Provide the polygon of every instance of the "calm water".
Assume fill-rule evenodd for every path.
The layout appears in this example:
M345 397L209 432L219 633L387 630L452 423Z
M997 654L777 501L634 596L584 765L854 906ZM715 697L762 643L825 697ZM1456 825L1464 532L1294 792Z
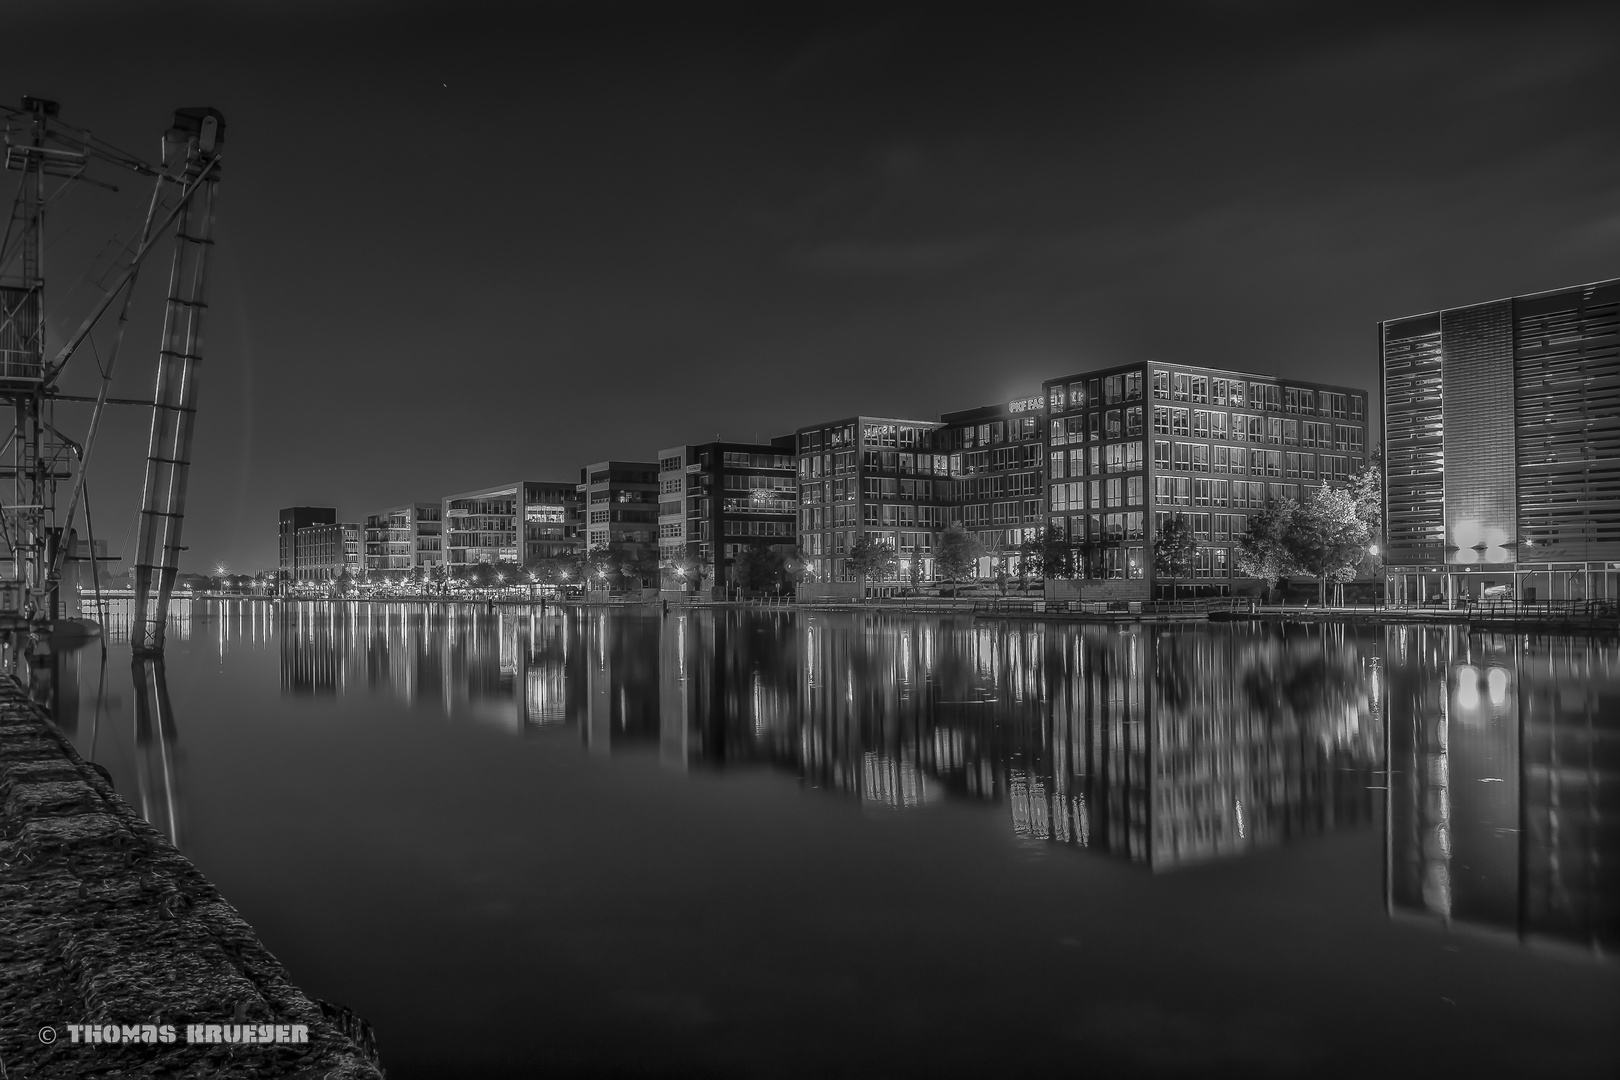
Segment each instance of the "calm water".
M1238 625L1163 629L828 614L505 614L417 606L218 604L173 626L166 669L131 663L127 645L93 646L61 661L62 717L80 748L217 883L310 993L349 1005L374 1023L391 1078L587 1073L916 1076L1003 1074L1022 1069L1105 1075L1241 1070L1250 1073L1611 1076L1620 1071L1620 878L1620 646L1585 638L1472 635L1441 629Z

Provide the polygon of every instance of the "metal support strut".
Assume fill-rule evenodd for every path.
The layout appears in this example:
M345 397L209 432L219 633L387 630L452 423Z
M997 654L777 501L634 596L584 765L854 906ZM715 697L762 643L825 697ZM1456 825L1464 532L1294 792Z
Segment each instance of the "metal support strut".
M165 166L173 161L181 166L181 181L189 192L178 219L157 375L135 564L135 606L131 645L137 653L159 652L163 648L166 616L178 567L197 397L197 377L201 362L207 255L213 243L214 199L220 172L216 161L224 133L223 116L211 108L179 109L165 142Z

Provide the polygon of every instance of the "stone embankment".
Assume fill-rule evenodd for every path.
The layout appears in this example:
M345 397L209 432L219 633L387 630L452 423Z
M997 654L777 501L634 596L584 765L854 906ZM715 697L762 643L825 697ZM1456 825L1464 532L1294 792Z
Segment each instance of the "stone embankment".
M80 757L63 734L10 677L0 677L0 1076L8 1080L85 1077L154 1078L296 1078L300 1080L381 1080L369 1027L345 1010L306 996L212 884L156 830L119 798L102 774Z

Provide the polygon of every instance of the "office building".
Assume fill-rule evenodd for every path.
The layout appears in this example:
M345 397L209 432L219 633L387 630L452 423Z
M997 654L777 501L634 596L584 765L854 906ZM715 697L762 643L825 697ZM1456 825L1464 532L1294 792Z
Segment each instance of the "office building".
M1620 596L1620 278L1387 321L1378 325L1386 483L1385 554L1388 594L1397 601L1451 601L1510 595L1526 601Z
M938 532L945 527L945 512L936 500L935 481L948 479L949 457L934 450L934 433L944 425L934 421L867 416L857 416L802 428L795 433L798 473L799 543L809 571L803 593L809 596L854 595L860 582L846 556L860 535L870 535L894 547L902 561L921 560L924 578L933 579L933 545Z
M442 507L439 502L407 504L386 509L368 516L365 523L365 563L368 574L404 578L417 569L428 570L443 563Z
M574 553L581 549L581 529L578 492L573 484L555 481L520 481L448 496L442 502L445 562L452 568L481 563L509 562L525 565Z
M1047 403L1047 521L1053 533L1076 553L1076 578L1046 583L1048 597L1123 600L1194 594L1223 595L1244 581L1236 576L1233 550L1246 531L1248 514L1281 499L1303 499L1320 483L1346 481L1366 463L1366 393L1357 389L1265 375L1155 362L1085 372L1042 383ZM1168 581L1155 573L1152 555L1155 536L1175 516L1186 515L1199 545L1191 578Z
M294 559L293 580L302 583L321 583L336 580L346 572L356 578L364 571L363 530L358 523L333 523L310 524L297 530L293 535Z
M295 506L280 509L278 531L278 570L283 580L300 580L296 535L299 530L316 525L331 525L337 522L336 509L331 507Z
M941 416L941 426L933 435L933 449L947 458L947 476L933 480L934 498L944 510L946 524L960 524L973 535L985 553L979 560L978 577L993 577L998 567L1016 566L1021 543L1038 538L1045 521L1045 397L1037 395Z

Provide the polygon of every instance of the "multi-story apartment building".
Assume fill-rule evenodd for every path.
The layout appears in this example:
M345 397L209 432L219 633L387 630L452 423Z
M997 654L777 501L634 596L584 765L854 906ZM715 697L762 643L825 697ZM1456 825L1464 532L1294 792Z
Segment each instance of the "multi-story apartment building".
M557 559L582 552L584 545L584 530L582 508L576 483L562 481L527 481L522 485L524 497L522 516L523 553L522 562L527 566L543 560Z
M631 559L655 562L659 554L660 462L609 461L590 464L582 469L577 487L585 517L585 541L588 552L600 549L620 552Z
M365 563L368 573L406 576L418 567L426 570L443 563L442 506L435 502L407 504L389 508L368 516L365 523Z
M934 453L947 456L947 474L932 481L934 499L944 510L947 524L960 524L976 537L985 554L980 560L979 576L990 577L998 561L1007 564L1017 560L1020 543L1038 538L1045 521L1045 396L1026 396L1004 403L941 415L942 427L933 433Z
M328 525L337 524L336 509L331 507L295 506L280 509L278 531L278 569L283 580L300 580L296 535L299 530L316 525Z
M933 542L945 525L945 513L936 498L936 482L949 478L949 456L934 449L934 433L944 425L935 421L867 416L859 416L800 428L795 435L798 458L799 544L813 579L811 589L824 593L852 593L859 578L848 564L848 551L863 533L893 545L903 563L921 559L924 577L933 578Z
M523 565L574 553L583 547L579 495L575 485L558 481L520 481L445 497L442 503L445 562L453 568L484 562L515 562Z
M689 460L695 465L695 461L690 454L692 447L682 445L661 449L658 454L659 471L658 475L659 495L658 532L660 566L667 568L677 565L687 551L686 505L687 471ZM677 582L669 579L666 573L666 585L670 587L695 586L695 581Z
M737 557L752 544L763 543L785 555L792 555L797 543L797 472L794 436L783 436L766 443L715 442L683 448L686 517L683 529L686 553L699 567L699 581L706 581L711 589L721 590L736 584L733 571Z
M1386 574L1390 597L1404 601L1461 600L1508 593L1526 601L1620 596L1620 278L1387 321L1379 325L1386 488Z
M1126 599L1170 595L1178 585L1213 594L1229 593L1234 581L1233 547L1246 532L1248 514L1280 499L1301 499L1322 482L1347 480L1364 466L1367 450L1365 393L1357 389L1256 374L1154 362L1085 372L1042 383L1047 403L1047 521L1054 533L1079 554L1076 580L1048 583L1048 594ZM1174 582L1156 579L1152 555L1154 537L1174 515L1187 515L1199 545L1192 581Z
M334 580L346 572L357 576L364 570L363 531L358 523L334 523L310 524L294 532L294 561L293 580L300 582L324 582Z

